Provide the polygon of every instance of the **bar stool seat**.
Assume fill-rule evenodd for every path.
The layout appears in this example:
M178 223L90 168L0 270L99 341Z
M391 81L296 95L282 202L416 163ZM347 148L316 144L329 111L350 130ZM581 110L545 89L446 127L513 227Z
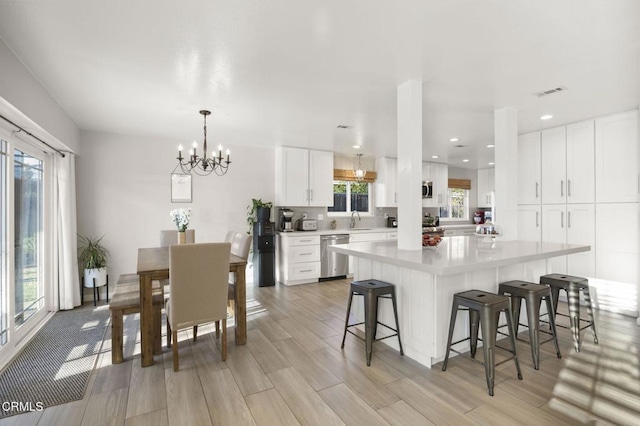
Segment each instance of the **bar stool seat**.
M373 342L391 337L397 336L401 355L404 355L403 349L400 337L399 326L395 293L395 285L378 280L370 279L371 280L353 281L350 285L350 294L347 308L344 333L341 348L344 348L346 333L348 332L361 339L363 338L347 329L354 326L365 324L365 337L367 366L370 366ZM385 324L378 322L377 318L378 306L378 301L380 298L392 300L396 328L394 329ZM348 324L353 297L355 295L364 297L364 322ZM395 333L376 340L376 333L378 324L379 324L395 332Z
M450 351L478 362L475 358L478 338L478 325L481 325L484 359L484 366L489 396L494 396L495 366L494 348L499 348L511 353L511 357L497 364L498 365L513 359L516 367L518 379L522 381L522 375L517 357L516 348L515 330L513 322L510 302L508 297L479 290L471 290L454 294L447 346L447 350L442 369L446 372ZM458 310L461 306L469 312L470 326L469 337L452 343L452 339ZM509 338L511 345L511 350L496 345L497 321L502 311L506 312L507 324L509 331ZM471 349L471 358L452 348L452 346L470 339Z
M561 354L558 343L555 322L555 311L553 305L551 291L548 286L519 280L514 280L499 284L499 295L509 295L511 299L511 305L515 326L515 335L518 340L518 331L520 325L524 325L519 323L522 300L526 301L529 335L529 343L531 347L534 369L539 370L539 345L553 340L556 351L557 357L561 359ZM539 326L540 320L540 306L543 299L546 303L547 311L549 315L550 331L540 330ZM539 331L552 335L551 338L541 342L539 340Z
M570 328L573 334L574 348L576 352L580 352L580 330L591 327L595 344L598 344L598 340L589 291L589 284L587 278L554 273L546 275L540 277L540 284L547 285L550 287L554 304L554 311L556 315L568 316L570 321ZM564 290L567 294L569 315L561 314L557 312L558 299L560 290ZM584 294L589 320L580 319L580 290ZM580 322L588 323L584 327L580 328ZM558 325L558 327L568 328L563 326Z

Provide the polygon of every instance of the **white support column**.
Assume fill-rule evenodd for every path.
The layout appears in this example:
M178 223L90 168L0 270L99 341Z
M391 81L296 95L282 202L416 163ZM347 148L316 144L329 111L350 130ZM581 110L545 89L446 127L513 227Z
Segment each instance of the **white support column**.
M494 222L502 227L503 236L504 240L516 240L518 231L517 215L518 177L517 162L518 150L518 119L517 110L512 108L502 108L494 111L495 166L495 203Z
M406 250L422 250L422 197L421 193L422 173L422 95L423 85L421 81L410 80L397 87L397 147L398 151L397 172L398 214L399 221L398 234L398 248Z

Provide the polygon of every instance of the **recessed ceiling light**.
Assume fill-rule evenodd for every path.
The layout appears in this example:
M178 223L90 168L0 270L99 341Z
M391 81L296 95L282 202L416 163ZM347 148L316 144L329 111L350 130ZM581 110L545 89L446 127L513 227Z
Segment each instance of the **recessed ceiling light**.
M438 159L439 157L439 155L432 155L431 158L434 159Z
M545 114L540 117L541 120L548 120L552 118L553 118L553 116L549 114Z
M360 149L361 147L361 145L353 145L353 148L356 149Z
M471 161L468 159L464 159L461 161L466 162L464 163Z
M487 148L493 148L496 146L493 144L489 144L488 143Z
M449 141L452 142L458 142L459 140L459 138L453 137L452 139L451 137Z
M489 166L496 164L493 162L489 162L488 165L491 165Z

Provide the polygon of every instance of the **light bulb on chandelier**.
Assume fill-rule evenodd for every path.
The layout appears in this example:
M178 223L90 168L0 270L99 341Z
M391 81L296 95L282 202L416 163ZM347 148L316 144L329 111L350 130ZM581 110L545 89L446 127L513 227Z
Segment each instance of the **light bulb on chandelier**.
M204 117L204 129L203 152L202 157L197 156L197 143L193 141L193 148L189 150L189 158L187 159L182 157L182 144L178 148L178 164L174 171L179 167L183 174L189 174L193 171L195 174L204 176L215 172L219 177L227 173L230 162L230 150L226 149L226 159L223 158L222 149L222 145L218 145L218 153L212 151L210 159L207 156L207 134L206 117L212 113L207 110L202 110L198 112Z

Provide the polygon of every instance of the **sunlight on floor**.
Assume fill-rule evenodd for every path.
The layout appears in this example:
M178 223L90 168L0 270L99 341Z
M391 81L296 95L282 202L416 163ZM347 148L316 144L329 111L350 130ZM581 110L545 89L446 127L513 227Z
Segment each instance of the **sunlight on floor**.
M621 424L637 424L640 417L640 364L637 345L618 339L614 339L598 345L593 344L588 333L587 333L580 353L573 353L569 355L564 367L559 374L549 406L578 421L584 423L600 420Z

